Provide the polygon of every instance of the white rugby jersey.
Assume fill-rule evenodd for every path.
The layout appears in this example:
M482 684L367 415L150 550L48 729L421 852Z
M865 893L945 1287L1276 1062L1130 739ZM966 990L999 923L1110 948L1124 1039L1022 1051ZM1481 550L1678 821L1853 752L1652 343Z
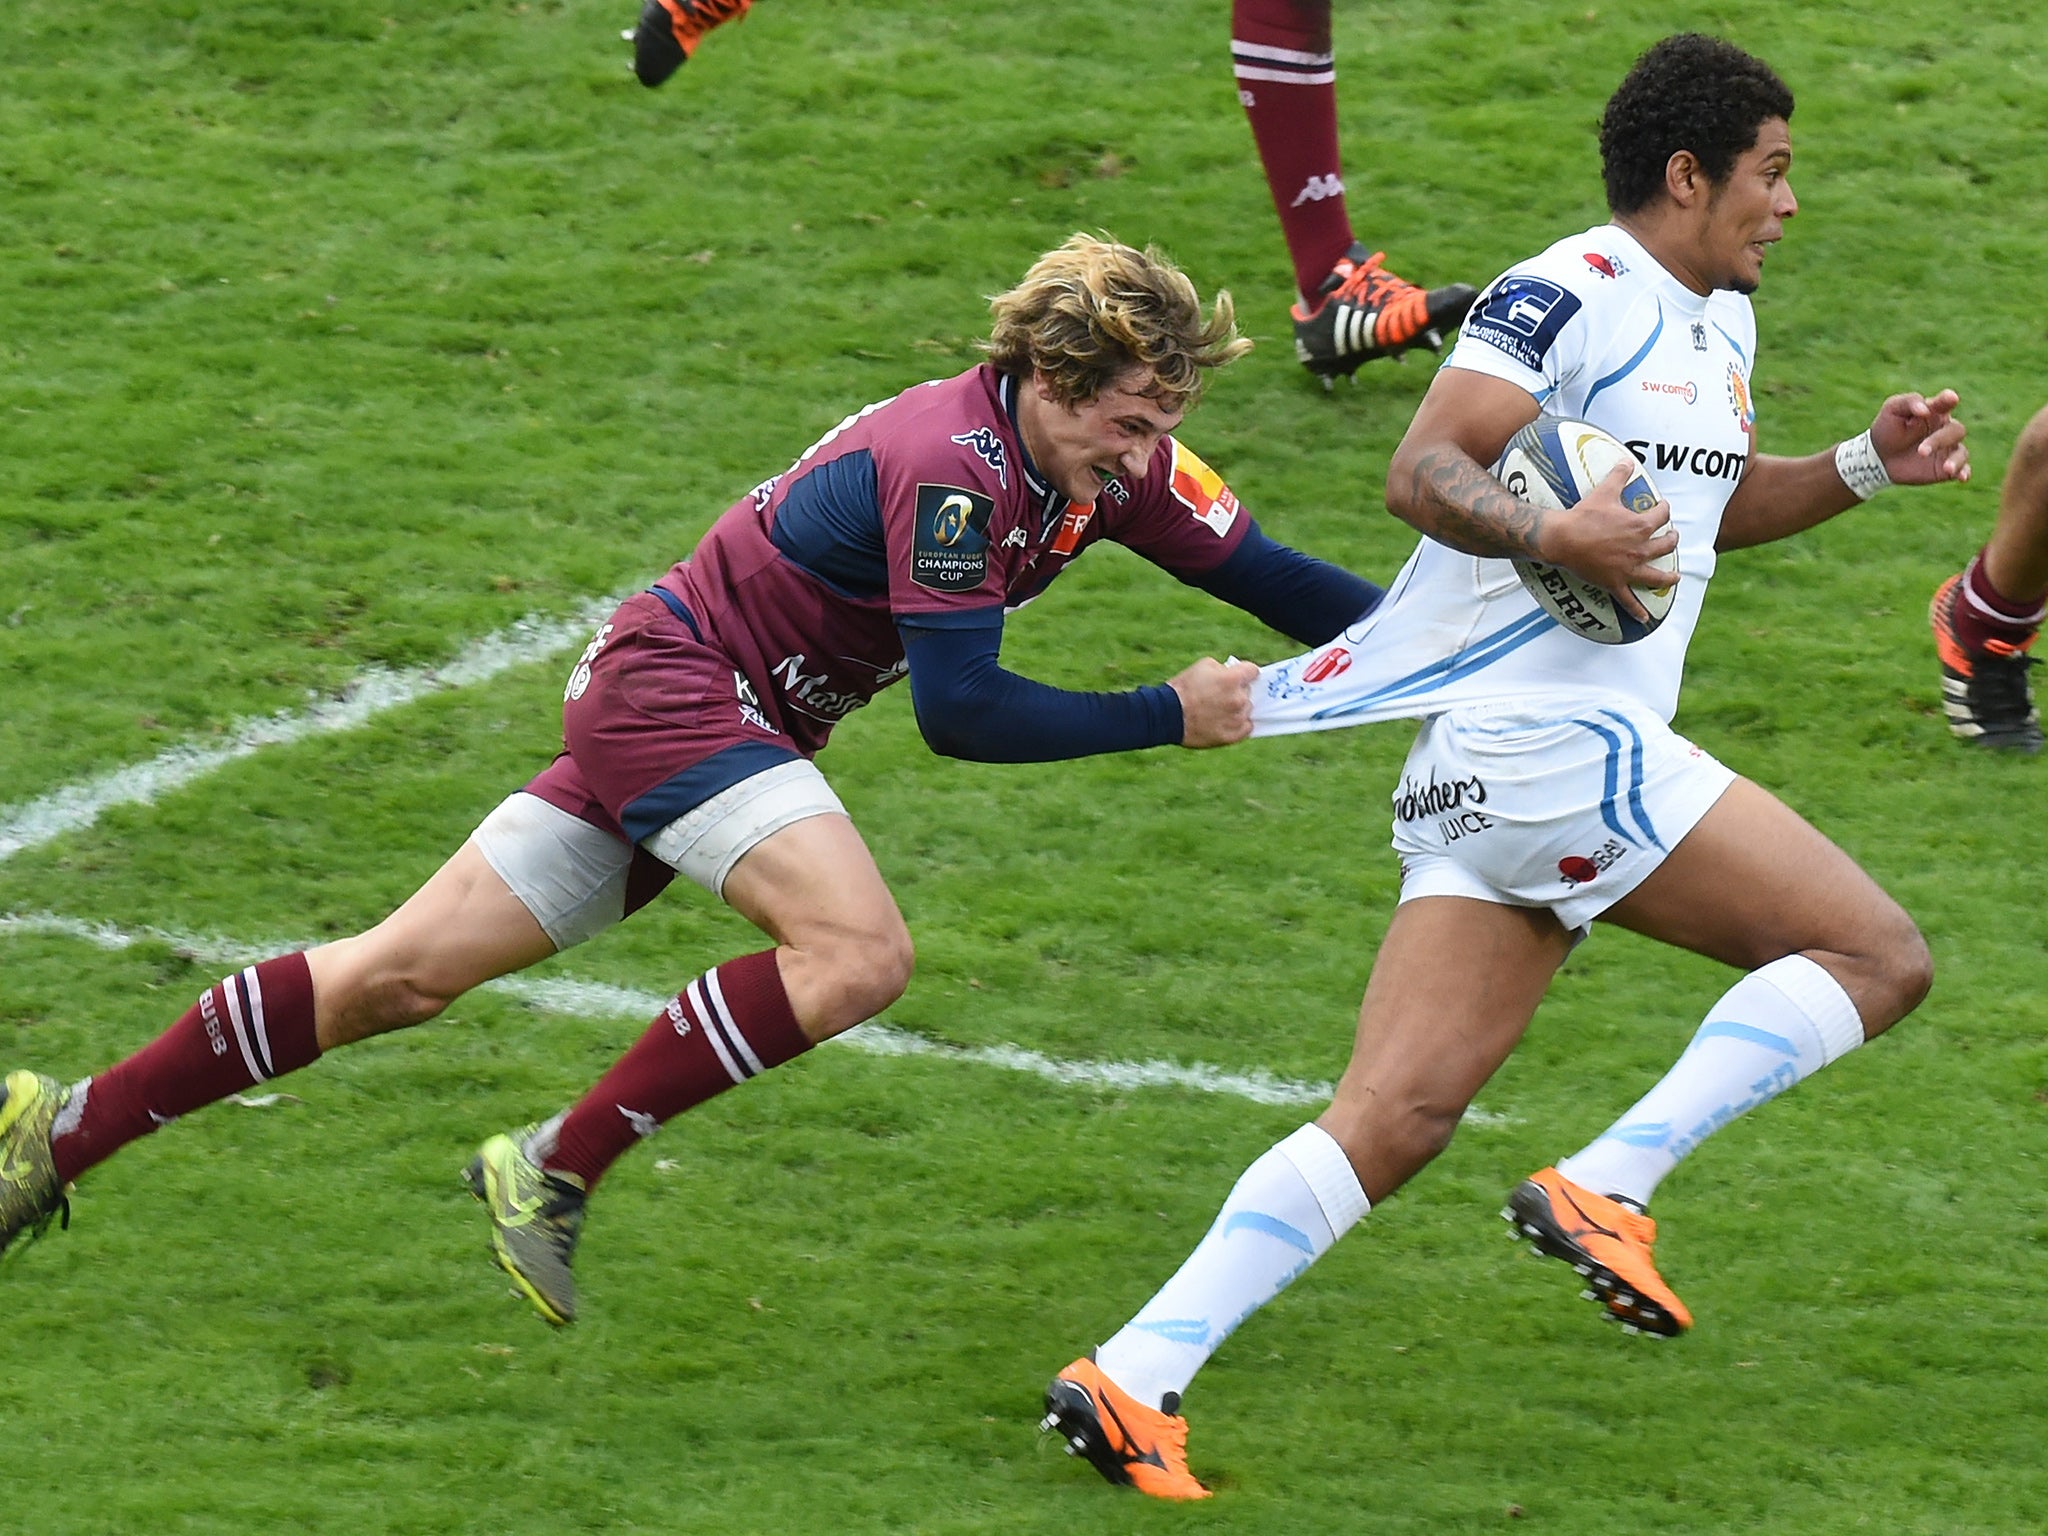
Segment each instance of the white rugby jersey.
M1715 543L1722 514L1753 449L1754 318L1748 298L1726 290L1698 296L1669 274L1625 230L1605 224L1561 241L1497 278L1476 301L1444 366L1489 374L1524 388L1547 414L1588 420L1629 444L1672 509L1681 578L1670 614L1655 634L1621 647L1595 644L1561 627L1525 591L1508 560L1467 556L1425 537L1389 588L1388 597L1372 614L1317 650L1265 668L1254 690L1254 735L1279 735L1542 697L1620 696L1669 720L1676 708L1684 659L1716 562Z

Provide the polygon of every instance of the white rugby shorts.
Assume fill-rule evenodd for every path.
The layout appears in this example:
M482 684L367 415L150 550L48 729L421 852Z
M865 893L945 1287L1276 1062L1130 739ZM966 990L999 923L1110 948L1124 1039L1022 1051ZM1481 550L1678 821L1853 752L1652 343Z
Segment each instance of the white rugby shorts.
M513 793L486 817L472 837L487 862L528 909L559 951L586 940L623 919L632 849L626 841L531 793ZM718 896L738 860L771 834L800 820L826 813L844 814L843 805L813 762L797 758L734 783L646 838L643 845L651 855Z
M1483 706L1443 713L1424 721L1393 799L1393 846L1401 865L1401 902L1431 896L1461 896L1508 905L1548 908L1575 935L1652 873L1734 781L1735 774L1650 712L1625 702L1553 701L1537 705Z

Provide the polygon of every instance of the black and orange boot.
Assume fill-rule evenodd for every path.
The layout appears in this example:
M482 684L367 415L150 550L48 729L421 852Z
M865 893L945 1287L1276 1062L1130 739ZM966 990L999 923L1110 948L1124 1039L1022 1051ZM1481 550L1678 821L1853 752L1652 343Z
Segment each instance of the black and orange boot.
M2036 662L2027 653L2035 637L2016 642L1991 638L1981 652L1965 648L1957 632L1955 612L1964 579L1961 573L1946 580L1933 595L1929 615L1942 675L1943 706L1952 735L1988 749L2034 755L2042 750L2043 736L2027 673Z
M1162 1409L1148 1408L1115 1385L1096 1366L1091 1355L1075 1361L1054 1377L1045 1394L1046 1414L1039 1427L1066 1439L1068 1455L1084 1456L1108 1482L1165 1500L1198 1500L1213 1496L1188 1470L1186 1459L1187 1420L1170 1410L1179 1406L1172 1395Z
M1478 294L1469 284L1451 284L1426 291L1384 268L1384 252L1367 252L1363 245L1355 244L1309 303L1291 307L1297 357L1308 370L1328 382L1339 376L1349 376L1366 361L1395 356L1417 345L1439 350L1445 330L1458 326Z
M1609 1317L1630 1331L1673 1337L1692 1326L1691 1314L1660 1277L1651 1256L1657 1230L1654 1221L1631 1205L1594 1193L1568 1180L1552 1166L1532 1175L1514 1190L1502 1214L1538 1253L1567 1262L1587 1282L1586 1298L1600 1301Z
M646 0L632 38L635 48L635 73L642 85L651 88L661 85L692 57L704 34L725 22L745 16L753 0Z

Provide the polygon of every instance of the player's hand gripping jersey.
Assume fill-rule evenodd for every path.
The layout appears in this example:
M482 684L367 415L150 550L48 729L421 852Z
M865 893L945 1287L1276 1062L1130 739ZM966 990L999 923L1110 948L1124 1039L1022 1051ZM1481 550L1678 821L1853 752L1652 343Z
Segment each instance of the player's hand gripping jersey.
M1597 646L1563 629L1527 595L1508 560L1467 556L1425 537L1373 613L1315 651L1266 668L1254 691L1255 735L1277 735L1489 704L1606 697L1643 707L1667 722L1676 709L1683 663L1716 562L1715 544L1723 511L1753 450L1754 319L1748 298L1726 290L1699 296L1667 273L1627 232L1605 224L1556 244L1495 280L1476 302L1445 365L1489 374L1524 388L1546 413L1589 420L1624 442L1643 460L1671 509L1681 578L1669 617L1651 636L1627 646Z

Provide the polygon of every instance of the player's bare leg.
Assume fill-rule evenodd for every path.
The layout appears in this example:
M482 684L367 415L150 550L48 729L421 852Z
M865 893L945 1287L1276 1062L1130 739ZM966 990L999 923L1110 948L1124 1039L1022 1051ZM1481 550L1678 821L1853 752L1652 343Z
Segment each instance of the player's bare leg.
M1186 1467L1180 1396L1201 1366L1241 1320L1276 1295L1378 1201L1388 1196L1446 1146L1471 1099L1521 1037L1548 983L1569 949L1569 936L1550 913L1457 897L1426 897L1399 906L1378 953L1361 1009L1353 1055L1328 1111L1266 1152L1238 1180L1208 1233L1180 1269L1109 1343L1063 1370L1048 1389L1046 1423L1109 1479L1164 1498L1201 1498L1205 1492Z
M1929 952L1910 918L1851 858L1774 797L1748 781L1737 780L1657 870L1603 919L1725 962L1748 972L1714 1004L1682 1058L1653 1089L1589 1146L1529 1179L1514 1192L1505 1215L1543 1251L1575 1265L1614 1320L1655 1334L1681 1332L1692 1320L1650 1262L1656 1229L1643 1212L1659 1181L1708 1134L1886 1029L1919 1003L1931 981Z
M1945 581L1936 591L1929 613L1943 675L1944 708L1953 733L1962 739L1997 750L2038 753L2043 739L2027 673L2034 661L2029 653L2048 608L2048 408L2042 410L2022 429L2004 479L1997 522L1990 540L1961 572Z
M438 1015L453 1000L483 982L530 966L555 953L555 944L472 842L467 842L410 899L377 926L360 935L306 952L316 1001L316 1040L322 1052L377 1034L422 1023Z
M1399 905L1375 960L1360 1011L1352 1055L1328 1108L1315 1122L1342 1146L1368 1198L1376 1203L1387 1198L1447 1146L1467 1106L1521 1038L1556 970L1570 950L1570 936L1549 911L1439 895Z
M571 1267L589 1193L613 1162L671 1118L873 1016L902 995L913 961L910 936L866 845L846 815L811 815L769 835L742 856L722 883L723 899L777 942L772 949L730 960L692 981L600 1081L557 1118L489 1139L466 1173L472 1189L492 1209L494 1250L502 1266L545 1319L559 1325L575 1320L576 1292Z

